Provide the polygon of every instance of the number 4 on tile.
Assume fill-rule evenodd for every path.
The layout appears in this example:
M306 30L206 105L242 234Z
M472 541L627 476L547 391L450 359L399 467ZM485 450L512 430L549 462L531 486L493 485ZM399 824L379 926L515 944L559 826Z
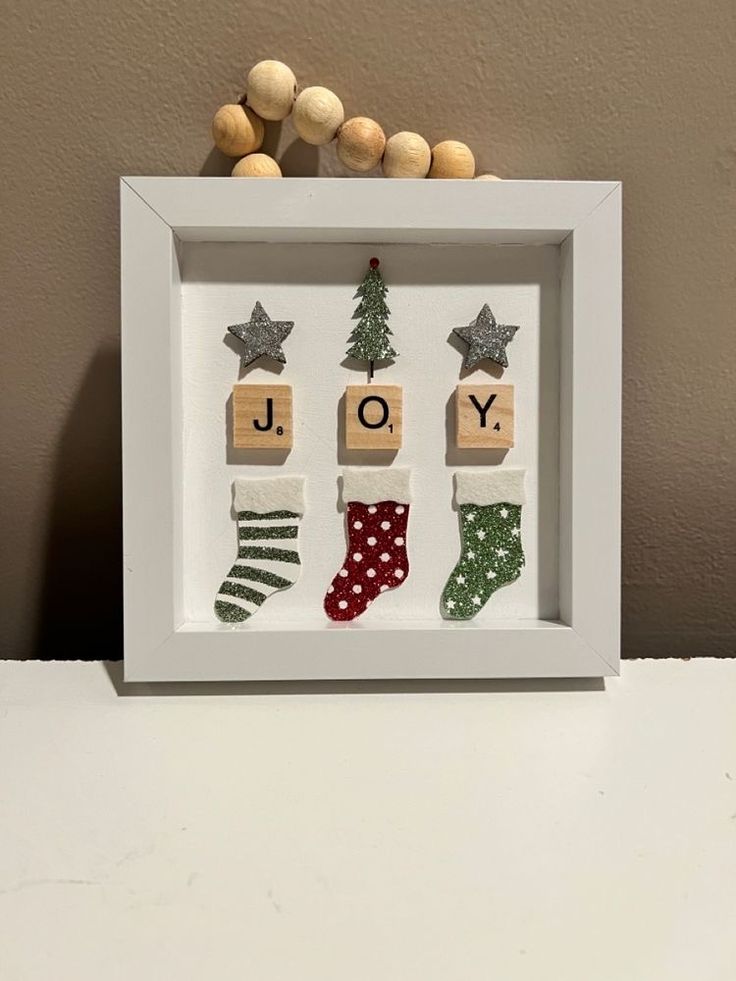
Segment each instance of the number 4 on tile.
M511 448L514 444L514 385L458 385L456 389L456 444L460 449L481 448Z

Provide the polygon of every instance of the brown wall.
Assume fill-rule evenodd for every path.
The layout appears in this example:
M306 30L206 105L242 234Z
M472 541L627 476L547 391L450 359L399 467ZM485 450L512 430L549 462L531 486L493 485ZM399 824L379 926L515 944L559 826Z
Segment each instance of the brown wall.
M3 465L0 654L17 657L108 657L120 652L120 555L119 326L117 181L120 174L174 175L222 172L223 161L211 149L208 126L215 107L240 95L247 67L264 56L291 63L301 84L326 84L342 96L348 114L375 115L388 131L417 129L431 141L452 137L469 141L482 168L510 178L623 179L625 207L624 494L624 649L629 656L735 653L736 489L734 478L734 384L736 316L736 74L734 63L736 8L732 0L698 4L683 0L523 0L465 3L310 0L277 4L190 0L173 3L43 0L6 5L0 41L2 176L1 284ZM332 152L295 145L291 129L268 134L288 173L340 173Z

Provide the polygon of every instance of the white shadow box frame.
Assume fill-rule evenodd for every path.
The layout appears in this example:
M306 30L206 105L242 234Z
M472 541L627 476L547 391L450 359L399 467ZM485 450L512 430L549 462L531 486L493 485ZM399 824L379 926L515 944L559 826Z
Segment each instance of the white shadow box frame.
M621 186L616 182L433 181L313 178L274 180L130 177L121 179L125 678L130 681L219 681L236 680L599 677L618 674L620 650ZM182 347L182 255L189 243L360 244L367 246L553 246L559 249L556 316L559 332L555 366L559 408L556 496L557 613L552 619L517 618L449 623L438 616L400 619L372 617L346 624L331 623L323 616L292 620L255 617L236 627L187 617L184 593L184 373ZM342 541L342 530L335 514L334 537ZM243 467L231 467L232 477L245 475Z

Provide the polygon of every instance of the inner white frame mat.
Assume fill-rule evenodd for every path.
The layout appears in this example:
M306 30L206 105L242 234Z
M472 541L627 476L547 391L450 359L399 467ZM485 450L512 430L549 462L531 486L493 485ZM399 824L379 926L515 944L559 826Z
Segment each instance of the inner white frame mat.
M121 182L125 675L129 681L555 677L604 676L618 674L620 597L621 186L618 182L485 182L348 179L229 180L220 178L123 178ZM187 242L320 243L559 246L559 611L558 620L518 618L447 622L440 619L376 619L338 625L322 619L254 621L242 628L186 620L183 590L183 460L182 250ZM335 510L333 535L338 553L344 541L341 517ZM402 383L400 368L375 379ZM293 311L277 311L275 317L298 320ZM291 463L270 473L299 472ZM244 467L231 467L233 477L243 475ZM279 380L296 384L287 370Z
M324 625L323 595L345 558L343 495L338 494L342 467L409 467L414 494L407 539L411 573L398 589L390 591L364 613L361 623L438 619L441 592L459 554L459 515L453 508L453 474L459 470L525 468L527 500L521 522L526 565L517 581L497 591L475 620L558 619L559 338L559 246L534 246L319 243L239 243L185 242L180 250L182 289L183 553L183 609L185 621L217 626L212 601L234 559L237 535L231 488L233 477L267 478L280 474L306 475L307 509L298 534L303 570L293 587L273 594L252 620L236 629L249 631L297 621L308 629ZM403 445L399 451L348 451L344 444L344 395L346 386L367 382L366 365L345 358L357 300L353 297L375 250L390 292L392 342L400 354L392 365L377 367L373 385L398 384L403 388ZM294 444L292 452L233 449L231 392L235 382L291 384L294 403ZM515 387L515 446L509 450L458 450L455 439L455 388L461 383L492 384L501 378ZM453 337L452 327L468 322L489 299L502 322L524 325L515 336L505 372L486 361L471 373L462 369L466 345ZM226 325L247 319L257 298L273 318L294 320L295 326L284 346L288 364L281 366L260 358L239 377L241 343L226 332Z

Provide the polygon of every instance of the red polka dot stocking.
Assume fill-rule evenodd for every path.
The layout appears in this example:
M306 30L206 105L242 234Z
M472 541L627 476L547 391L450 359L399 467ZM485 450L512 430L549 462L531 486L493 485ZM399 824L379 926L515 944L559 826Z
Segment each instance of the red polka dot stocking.
M345 471L343 493L347 506L347 522L348 544L345 561L329 587L323 604L329 618L336 621L350 621L361 615L377 596L386 591L400 586L407 578L409 571L406 541L409 512L409 471L405 469L368 470L352 469Z

